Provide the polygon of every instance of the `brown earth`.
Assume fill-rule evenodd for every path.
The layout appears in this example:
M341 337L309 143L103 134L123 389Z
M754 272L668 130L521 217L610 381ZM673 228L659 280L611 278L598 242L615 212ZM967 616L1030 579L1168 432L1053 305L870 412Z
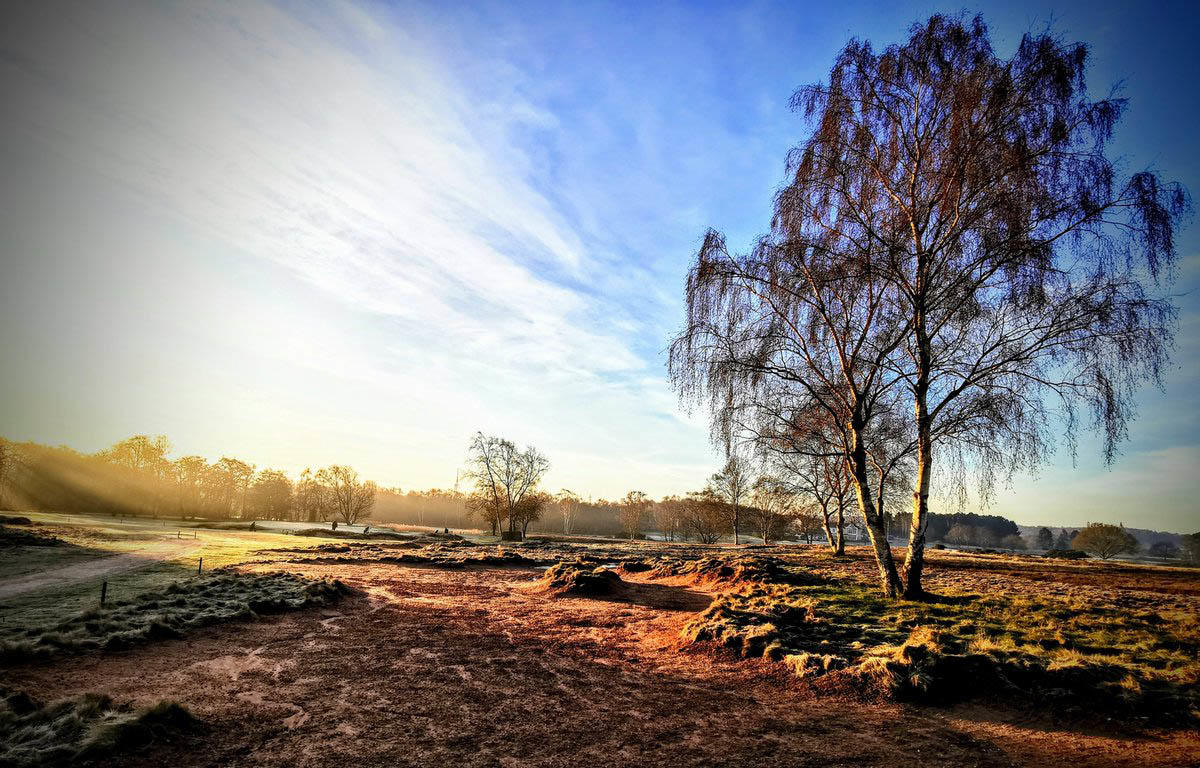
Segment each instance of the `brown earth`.
M446 569L385 563L284 563L259 566L339 578L364 592L331 611L304 612L247 624L223 626L125 653L88 656L0 672L0 681L46 699L91 690L144 705L165 698L182 702L204 723L202 731L105 764L133 766L799 766L1183 766L1200 762L1200 735L1187 731L1124 732L1113 723L1061 723L1044 714L996 709L978 703L947 709L863 702L818 694L779 665L681 649L677 638L682 624L712 599L706 588L651 581L645 574L624 574L628 585L617 598L548 598L530 588L542 571L509 567ZM1081 588L1069 577L1063 589ZM948 568L938 578L957 578Z

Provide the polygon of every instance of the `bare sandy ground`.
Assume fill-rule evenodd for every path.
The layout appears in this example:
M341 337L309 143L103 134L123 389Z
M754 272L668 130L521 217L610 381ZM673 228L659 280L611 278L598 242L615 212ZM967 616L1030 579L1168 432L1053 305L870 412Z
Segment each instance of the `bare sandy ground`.
M1083 766L1176 766L1194 764L1200 754L1200 736L1188 732L1123 733L1114 723L1057 723L1047 717L974 705L947 710L836 698L818 694L777 665L679 649L677 630L712 598L697 588L640 582L621 600L548 598L527 588L538 571L500 568L452 571L385 564L284 565L314 575L337 576L364 591L332 611L298 613L267 621L211 628L184 640L169 641L121 654L89 655L53 666L32 666L0 673L6 683L46 698L91 690L144 704L167 697L185 703L205 724L200 732L111 764L134 766L672 766Z
M27 592L92 580L145 567L182 556L200 543L194 540L167 540L133 553L106 556L74 564L23 575L0 581L0 601Z

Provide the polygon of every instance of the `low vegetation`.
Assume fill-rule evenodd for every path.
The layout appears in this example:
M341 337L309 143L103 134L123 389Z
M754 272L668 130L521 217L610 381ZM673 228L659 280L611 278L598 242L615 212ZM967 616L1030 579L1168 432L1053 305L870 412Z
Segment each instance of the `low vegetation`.
M192 629L222 622L251 619L257 616L337 602L348 590L340 581L325 579L310 579L286 573L255 574L223 570L208 575L175 582L161 590L146 592L127 600L118 600L88 609L62 620L45 625L24 627L0 642L0 662L11 663L49 657L57 654L97 649L112 650L126 648L149 640L179 637Z
M716 644L748 657L762 657L783 662L799 676L812 679L819 688L850 691L871 697L904 698L940 702L986 695L1016 694L1051 703L1058 709L1099 710L1178 724L1196 722L1200 711L1200 619L1193 611L1109 606L1036 596L957 594L919 602L898 602L882 598L866 585L839 579L794 578L742 581L740 588L718 595L710 607L684 626L682 636L687 643Z
M0 688L0 766L7 768L30 768L96 762L194 727L197 723L185 707L173 702L163 701L147 708L118 707L109 697L94 693L85 693L45 704L19 691L10 691Z
M578 596L587 597L610 595L620 591L624 585L619 575L612 570L604 567L588 568L564 563L560 563L548 569L536 585L538 590L556 597Z

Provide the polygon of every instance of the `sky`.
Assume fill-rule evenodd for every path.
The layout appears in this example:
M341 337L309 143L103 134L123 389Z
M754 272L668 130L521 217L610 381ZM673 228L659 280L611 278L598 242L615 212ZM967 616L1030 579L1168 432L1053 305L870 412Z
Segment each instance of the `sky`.
M50 2L5 4L0 32L0 163L0 435L94 451L134 433L167 434L179 455L230 456L290 471L344 462L387 487L452 487L476 429L539 447L553 462L544 485L611 499L635 488L656 496L696 489L720 463L702 414L682 410L666 379L665 349L682 322L684 276L707 226L743 246L767 228L787 149L803 140L808 126L786 106L795 87L824 78L837 51L853 36L882 46L901 39L912 21L963 7L893 3L384 3ZM1162 390L1148 387L1118 463L1106 469L1094 439L1000 491L988 510L1030 524L1101 521L1172 530L1200 529L1200 292L1200 237L1194 225L1182 232L1175 292L1181 312L1177 350ZM1153 168L1199 192L1200 166L1192 135L1200 115L1198 16L1186 2L1138 9L1132 4L1005 2L966 7L985 16L998 52L1009 55L1023 32L1046 28L1092 45L1091 86L1098 96L1119 80L1131 106L1113 144L1126 169Z

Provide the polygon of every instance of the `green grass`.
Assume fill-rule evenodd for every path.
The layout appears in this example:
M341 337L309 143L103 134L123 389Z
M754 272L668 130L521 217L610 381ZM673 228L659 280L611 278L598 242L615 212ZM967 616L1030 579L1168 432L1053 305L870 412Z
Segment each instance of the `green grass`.
M162 702L147 708L118 707L105 695L86 693L46 704L36 701L22 692L12 692L0 689L0 766L16 768L34 768L72 764L83 761L99 761L193 727L196 723L185 708L173 702Z

